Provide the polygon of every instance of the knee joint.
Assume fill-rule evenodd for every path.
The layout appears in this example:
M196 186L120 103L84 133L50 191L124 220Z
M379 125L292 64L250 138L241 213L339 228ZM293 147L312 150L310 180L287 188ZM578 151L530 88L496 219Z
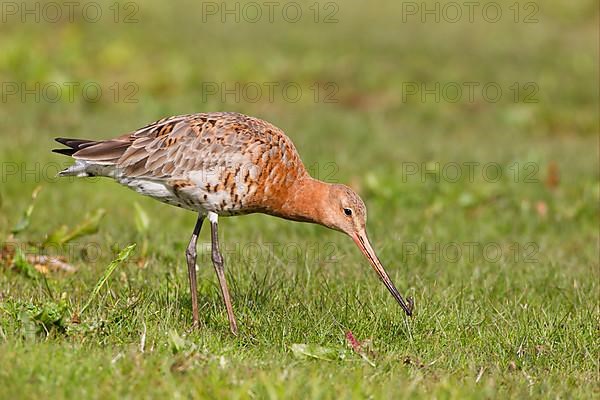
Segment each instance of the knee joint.
M196 249L193 247L189 246L186 250L186 257L188 258L192 258L196 257Z

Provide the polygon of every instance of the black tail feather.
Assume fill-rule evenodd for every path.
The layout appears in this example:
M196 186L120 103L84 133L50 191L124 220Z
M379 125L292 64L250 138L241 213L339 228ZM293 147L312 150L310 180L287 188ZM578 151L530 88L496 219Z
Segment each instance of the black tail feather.
M68 156L72 156L77 150L70 148L63 148L61 149L52 149L52 152Z
M70 148L56 149L51 150L56 153L69 156L73 156L73 154L82 149L98 143L97 141L81 139L59 138L55 138L56 141Z

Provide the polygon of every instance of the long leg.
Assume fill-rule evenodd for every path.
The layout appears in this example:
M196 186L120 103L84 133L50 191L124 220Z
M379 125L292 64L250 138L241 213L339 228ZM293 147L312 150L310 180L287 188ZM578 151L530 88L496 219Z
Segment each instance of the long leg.
M209 211L208 217L210 221L211 225L212 256L213 263L219 282L227 312L231 332L235 335L237 335L237 325L233 310L230 296L225 277L223 259L219 249L218 236L218 214Z
M195 227L186 251L186 256L188 268L188 272L192 302L193 323L194 327L198 327L199 325L198 307L197 286L196 272L197 242L204 218L203 214L199 214Z

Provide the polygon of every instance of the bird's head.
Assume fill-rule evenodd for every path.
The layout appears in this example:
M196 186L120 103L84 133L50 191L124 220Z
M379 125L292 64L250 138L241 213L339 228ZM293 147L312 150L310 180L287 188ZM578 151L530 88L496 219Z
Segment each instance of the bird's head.
M333 184L329 186L328 195L325 204L323 215L325 225L331 228L345 233L352 237L357 234L365 231L367 216L366 208L361 198L351 189L345 185L337 184Z
M347 186L338 184L333 184L329 186L327 199L321 206L321 221L318 221L328 227L345 233L351 237L368 260L375 271L393 296L408 315L412 315L412 300L408 299L408 303L404 300L394 285L377 256L371 245L366 232L367 210L360 196Z

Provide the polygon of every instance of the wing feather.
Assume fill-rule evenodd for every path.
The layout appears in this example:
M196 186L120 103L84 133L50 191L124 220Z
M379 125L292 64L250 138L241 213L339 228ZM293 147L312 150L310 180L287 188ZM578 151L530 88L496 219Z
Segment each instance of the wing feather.
M289 156L302 165L291 141L279 129L265 121L237 113L202 113L176 116L162 119L132 132L110 140L82 144L72 157L78 159L114 165L120 173L130 178L171 179L186 179L195 171L212 171L222 168L229 168L231 162L238 165L260 162L265 152L273 151L275 146L283 140L293 155Z

